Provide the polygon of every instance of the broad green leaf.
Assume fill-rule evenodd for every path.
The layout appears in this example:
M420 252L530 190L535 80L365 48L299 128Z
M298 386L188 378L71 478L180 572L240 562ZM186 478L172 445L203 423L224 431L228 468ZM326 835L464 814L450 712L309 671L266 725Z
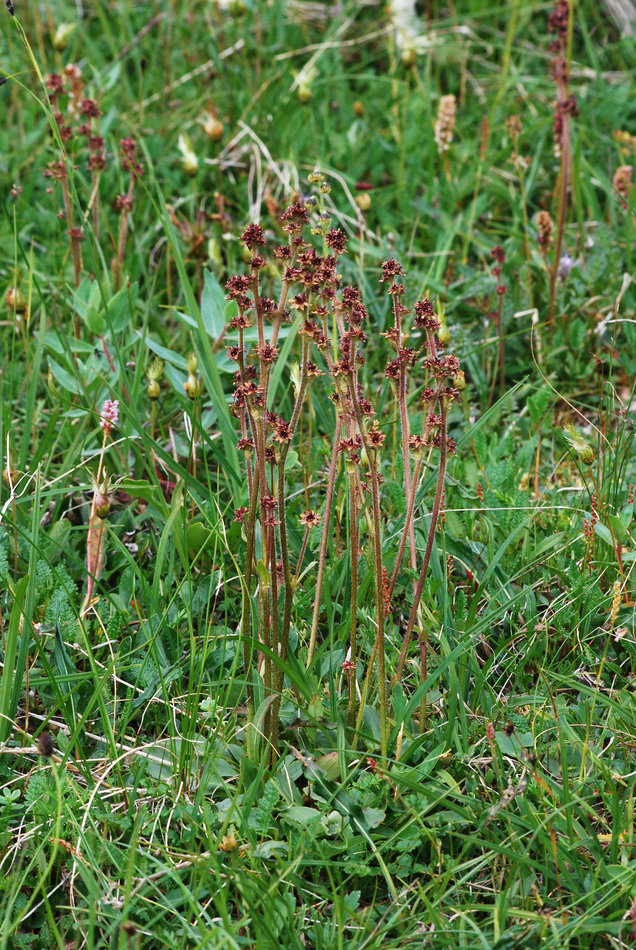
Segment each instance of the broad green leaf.
M210 337L215 340L219 339L225 328L225 312L227 303L224 292L214 275L211 271L205 271L204 286L201 302L201 317L204 325Z

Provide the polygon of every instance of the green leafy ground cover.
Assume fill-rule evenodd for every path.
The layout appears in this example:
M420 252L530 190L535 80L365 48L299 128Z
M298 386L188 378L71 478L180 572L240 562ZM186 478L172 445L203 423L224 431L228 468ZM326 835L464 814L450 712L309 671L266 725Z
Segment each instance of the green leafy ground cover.
M1 948L513 948L623 948L634 942L636 887L633 525L634 235L634 47L597 3L573 2L564 37L571 93L566 160L554 151L555 83L548 3L421 3L414 22L395 32L399 4L270 2L76 5L54 0L1 11L2 139L0 506L0 888ZM385 442L352 462L334 438L338 410L330 368L344 340L330 311L328 346L312 351L323 374L299 398L307 353L302 302L282 322L265 407L287 421L301 405L292 441L275 443L264 472L286 524L265 525L253 500L257 463L236 449L242 418L232 413L236 303L225 298L227 280L252 266L240 235L257 220L265 231L259 293L277 301L284 281L282 211L315 193L303 237L326 257L325 231L341 228L349 242L337 265L344 285L358 287L368 313L357 376ZM413 495L415 567L407 548L386 610L381 567L392 576L408 510L404 425L390 379L392 308L380 265L393 257L404 267L405 307L429 297L466 378L448 411L448 435L458 443L445 472L442 516L432 532L440 453L426 448ZM420 394L434 373L419 354L410 367L404 399L410 433L428 432ZM457 104L451 142L441 155L435 127L442 95ZM432 545L418 610L413 595L429 538ZM120 403L117 425L100 427L105 399ZM329 524L321 526L306 530L299 517L309 509ZM409 347L424 346L408 316ZM246 351L258 344L255 327L245 331ZM327 188L307 177L318 166Z

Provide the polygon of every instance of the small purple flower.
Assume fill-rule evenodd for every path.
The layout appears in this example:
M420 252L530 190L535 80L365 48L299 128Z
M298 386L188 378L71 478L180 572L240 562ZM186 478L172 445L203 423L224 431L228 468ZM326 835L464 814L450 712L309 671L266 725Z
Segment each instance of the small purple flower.
M567 251L560 257L557 273L558 278L562 281L565 281L568 277L576 262Z
M104 432L108 433L117 425L119 417L119 404L117 400L107 400L103 404L100 416L100 425Z

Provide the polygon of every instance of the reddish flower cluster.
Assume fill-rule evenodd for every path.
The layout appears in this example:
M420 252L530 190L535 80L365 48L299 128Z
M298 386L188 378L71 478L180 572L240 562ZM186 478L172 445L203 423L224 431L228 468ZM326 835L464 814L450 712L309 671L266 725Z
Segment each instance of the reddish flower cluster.
M548 17L548 27L550 31L556 34L556 38L550 43L549 47L550 51L556 53L564 51L566 47L568 38L569 18L569 0L557 0L554 8Z
M555 39L550 42L548 48L554 55L552 62L552 77L558 87L558 100L555 112L553 126L554 147L557 155L561 154L566 117L576 117L579 113L576 97L568 92L569 76L567 56L570 9L569 0L556 0L555 6L548 18L548 29L555 34Z
M583 531L586 544L591 545L593 542L595 535L595 527L599 520L598 509L597 507L598 503L596 496L592 496L591 501L591 509L589 522L586 518L583 525Z
M301 514L299 519L301 524L308 527L315 527L320 525L321 521L320 515L316 511L312 510L307 510Z
M427 297L425 300L419 301L415 304L415 310L416 316L414 322L414 328L422 330L435 332L439 329L441 325L440 321L436 317L434 311L434 306Z
M70 142L77 134L86 137L89 154L88 166L91 171L101 171L106 165L103 137L95 134L91 123L102 114L97 101L84 95L85 86L80 69L72 63L65 67L63 75L52 73L45 82L60 137L63 142ZM78 118L85 120L75 127L71 124Z
M375 415L372 405L364 396L357 380L357 371L365 361L359 347L367 340L362 325L368 316L359 288L350 286L340 287L337 272L338 257L346 251L346 236L342 230L332 228L323 233L328 253L323 256L302 238L302 228L309 223L309 209L297 201L281 214L281 227L288 235L288 245L273 248L273 256L284 263L283 290L280 304L259 294L259 272L265 262L264 256L252 254L249 274L231 276L226 285L226 296L237 304L238 313L229 321L227 329L239 332L239 340L227 348L228 355L238 366L235 381L233 413L241 422L242 438L238 445L244 449L250 432L249 450L258 454L263 448L255 433L266 405L269 370L280 354L276 342L281 325L290 319L290 309L303 315L303 321L298 331L303 343L304 357L302 371L305 387L323 372L311 358L313 346L323 356L334 384L332 396L344 424L344 433L338 449L347 453L347 462L358 466L364 443L370 449L378 449L386 438L376 425L359 432L357 420ZM267 412L266 426L270 441L263 447L266 453L275 445L288 445L293 436L293 424ZM242 242L251 252L266 245L266 234L259 224L251 224L243 231ZM248 350L245 345L243 330L254 323L259 327L259 342ZM339 332L337 352L333 352L329 339L332 315L336 319ZM265 339L264 330L265 320L273 325L269 339ZM256 458L255 469L260 469Z
M381 282L391 283L387 291L393 298L394 325L384 335L395 347L397 356L388 362L385 368L385 375L393 384L398 400L402 400L405 406L408 375L419 360L436 383L435 387L425 387L422 392L422 400L426 411L424 436L405 436L409 447L416 458L423 458L427 448L441 448L443 444L450 454L457 449L454 440L448 438L442 428L443 416L439 410L440 400L444 399L444 413L452 401L459 397L459 391L453 386L447 385L449 380L453 380L461 374L459 359L452 354L442 355L443 344L440 334L442 323L435 314L434 304L427 298L415 303L413 328L425 333L421 352L404 344L408 336L401 321L410 311L398 301L404 292L404 287L396 278L404 276L403 268L396 260L391 259L383 263Z
M258 224L250 224L244 231L241 237L241 241L249 250L253 250L258 247L265 245L265 237L263 229Z
M127 137L120 140L121 162L123 170L129 171L134 178L142 178L146 168L138 161L138 146L134 139Z

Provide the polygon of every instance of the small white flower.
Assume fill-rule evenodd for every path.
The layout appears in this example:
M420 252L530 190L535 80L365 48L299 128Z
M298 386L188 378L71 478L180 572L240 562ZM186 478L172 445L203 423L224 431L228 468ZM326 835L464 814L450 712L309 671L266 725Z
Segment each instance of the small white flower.
M418 20L416 12L416 0L391 0L388 6L388 13L394 29L396 45L399 51L411 50L415 47L418 36Z

